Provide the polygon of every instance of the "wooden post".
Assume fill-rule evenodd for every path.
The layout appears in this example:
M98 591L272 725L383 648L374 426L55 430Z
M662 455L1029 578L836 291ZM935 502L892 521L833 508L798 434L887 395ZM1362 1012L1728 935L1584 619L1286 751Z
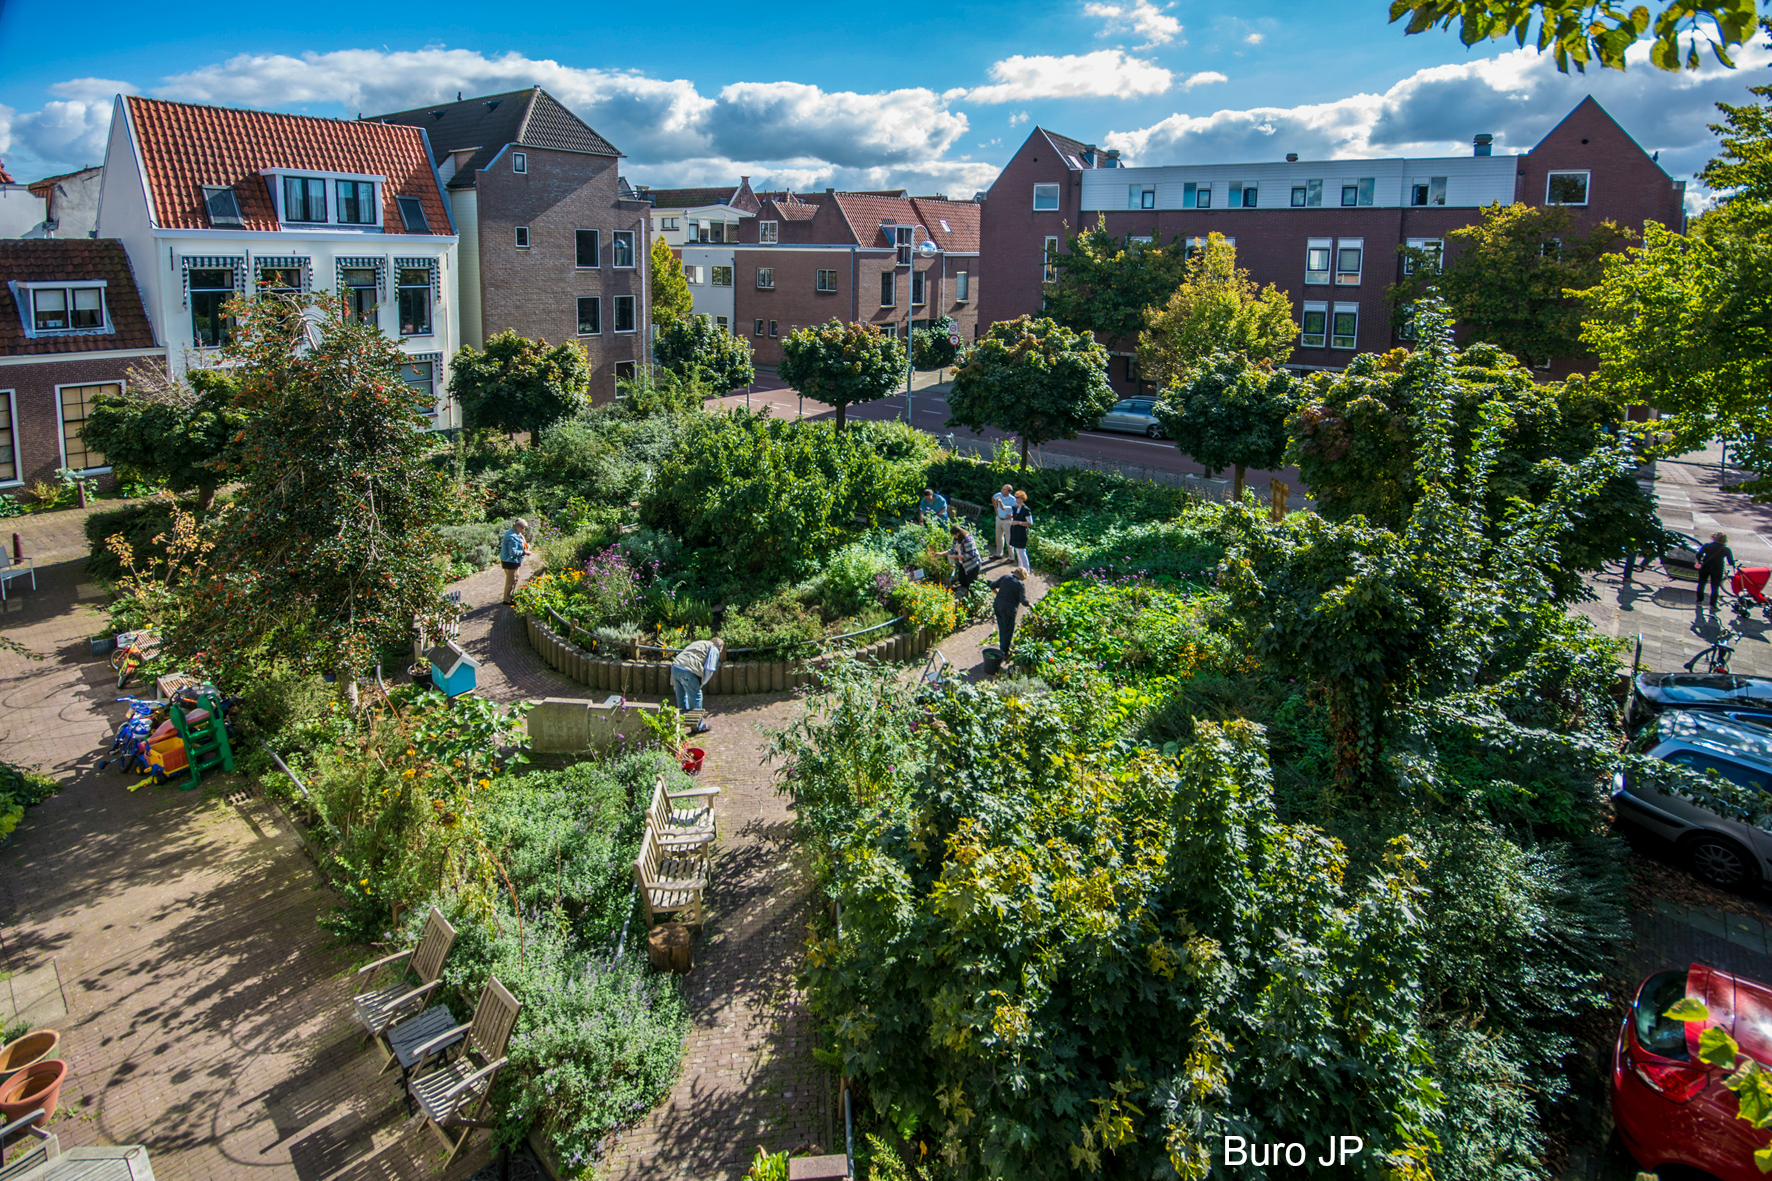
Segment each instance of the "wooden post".
M653 929L648 936L649 959L654 970L685 974L691 969L691 939L687 927L680 923L670 922L661 924Z
M1270 520L1276 522L1283 521L1288 512L1289 488L1287 484L1273 479L1270 483Z

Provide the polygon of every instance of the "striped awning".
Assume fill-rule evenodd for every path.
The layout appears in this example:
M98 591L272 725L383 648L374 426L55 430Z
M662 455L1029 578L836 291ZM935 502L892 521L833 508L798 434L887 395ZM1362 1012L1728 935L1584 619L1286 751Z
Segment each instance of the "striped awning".
M246 291L245 256L201 256L187 255L181 257L183 296L184 306L189 307L190 279L191 270L231 269L234 290L243 295Z
M426 269L430 277L430 284L434 296L439 290L439 270L436 256L431 257L395 257L392 262L396 270L409 269Z
M375 272L378 303L386 300L386 291L388 260L385 256L377 257L341 257L336 260L336 275L335 288L341 292L345 287L343 272L348 269L364 269L373 268Z

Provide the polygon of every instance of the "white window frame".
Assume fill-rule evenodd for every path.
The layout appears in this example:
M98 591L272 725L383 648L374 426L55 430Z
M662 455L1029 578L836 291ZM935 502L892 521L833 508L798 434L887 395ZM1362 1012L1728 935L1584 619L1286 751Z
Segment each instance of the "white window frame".
M701 264L682 263L681 267L687 284L694 285L704 285L705 281L701 273L703 268Z
M884 308L897 308L896 270L881 271L881 297L879 307ZM890 299L886 296L890 287Z
M637 362L631 359L613 361L612 368L612 375L616 381L625 380L634 380L637 376ZM621 371L625 365L631 371L624 377Z
M23 473L22 448L19 437L19 420L16 403L16 390L9 388L0 390L0 398L5 398L10 426L6 430L10 437L13 454L13 464L15 471L15 477L9 480L0 480L0 487L8 488L23 486Z
M575 269L601 269L603 256L600 230L593 228L574 229ZM586 234L591 235L592 251L596 261L590 264L585 264L578 261L579 235Z
M1304 301L1302 305L1300 327L1301 331L1300 340L1301 347L1322 348L1327 347L1329 325L1329 304L1325 301ZM1321 333L1312 333L1308 331L1309 317L1313 314L1319 314L1323 317Z
M1411 179L1408 198L1408 206L1416 208L1442 206L1446 204L1448 177L1429 177ZM1425 199L1418 202L1416 198L1419 189Z
M1061 185L1057 183L1037 183L1033 185L1032 208L1034 212L1059 212L1061 203ZM1049 198L1051 204L1042 204L1043 195Z
M714 315L714 325L717 330L731 335L728 317L721 315Z
M1576 208L1585 207L1591 203L1591 171L1563 169L1547 172L1544 204L1548 206L1552 205ZM1555 201L1551 200L1551 186L1557 177L1580 176L1583 181L1583 199L1579 202Z
M388 181L386 175L345 173L282 167L259 170L259 175L264 178L270 191L280 227L285 229L328 228L356 233L379 232L384 229L385 205ZM327 220L292 222L286 217L284 178L318 180L322 183L327 207ZM338 220L338 203L336 185L337 181L355 181L371 183L376 188L373 202L374 220L370 222L343 223Z
M765 336L765 319L757 318L754 323L755 323L754 331L753 335L760 338Z
M759 221L759 244L777 244L779 239L779 222L773 220Z
M520 151L513 151L512 156L512 162L513 172L519 174L527 174L527 153Z
M1054 261L1058 254L1060 239L1056 236L1046 236L1043 243L1042 282L1047 283L1057 282L1057 267Z
M768 336L773 339L778 338L778 321L773 319L768 321L769 327Z
M60 467L68 467L66 431L62 393L63 389L100 385L116 385L120 394L127 392L128 384L125 379L120 378L114 381L78 381L55 384L54 389ZM77 470L84 475L101 475L113 471L110 463L105 465Z
M911 275L911 307L926 306L928 290L927 272L912 270Z
M635 243L635 232L631 230L617 230L611 232L611 268L616 269L635 269L637 262L637 251ZM619 261L624 240L628 251L629 262L624 265Z
M638 311L637 302L633 304L632 320L635 326L624 331L615 326L619 323L619 309L621 300L638 301L635 295L614 295L612 299L611 333L616 334L631 334L638 331Z
M833 269L818 269L815 278L815 293L821 293L834 294L837 290L837 271ZM825 276L829 276L829 281L827 286Z
M756 267L756 287L760 290L774 290L774 267Z
M958 271L955 275L955 303L968 303L970 299L970 276L968 271Z
M27 339L36 339L66 336L93 336L114 334L106 280L11 281L7 284L10 289L20 313L22 330ZM67 301L66 314L70 326L65 328L38 329L35 325L35 293L41 290L60 290L65 292ZM101 325L95 328L76 328L71 325L73 293L78 290L97 289L100 293Z
M1331 309L1328 325L1329 347L1333 349L1353 350L1357 349L1357 341L1359 310L1359 303L1336 302ZM1352 315L1354 319L1354 329L1352 333L1344 334L1336 332L1338 318L1343 315ZM1338 342L1345 338L1349 342L1345 344Z
M1129 184L1128 189L1128 209L1155 209L1157 189L1156 185L1140 184Z
M531 249L531 238L528 226L515 226L514 231L514 245L516 249Z
M734 284L734 275L735 267L728 265L710 265L709 285L715 287L731 288ZM722 276L725 281L721 282Z
M1326 182L1322 179L1307 179L1305 183L1306 195L1305 207L1323 207L1323 189Z
M412 339L438 335L437 315L439 308L436 260L431 260L428 268L395 265L391 268L390 283L393 293L395 334L401 339ZM416 284L404 284L400 281L403 271L428 269L426 281L423 286L427 293L427 326L423 332L405 333L400 322L400 294L403 290L420 286Z
M1330 286L1333 280L1334 259L1334 239L1326 238L1307 238L1305 266L1305 284L1311 286ZM1321 268L1312 268L1311 254L1318 250L1323 250L1325 266Z
M577 330L576 335L581 337L588 336L600 336L603 332L603 317L601 305L602 296L578 296L575 300L575 326ZM583 327L583 317L579 306L587 299L597 304L596 328L595 332L584 332Z
M1407 238L1405 244L1407 248L1415 250L1428 251L1437 255L1443 263L1443 240L1436 238ZM1403 261L1403 275L1408 276L1415 273L1415 260L1410 256L1406 254Z
M431 397L428 409L422 411L427 417L435 418L439 411L439 387L441 383L442 353L406 354L401 363L401 381L407 388L415 390L420 388L417 384L406 381L404 371L407 366L429 365L432 369L428 383Z
M1363 276L1364 250L1363 238L1343 238L1338 240L1333 258L1334 271L1333 282L1336 287L1358 287ZM1360 269L1352 272L1342 271L1343 252L1347 250L1355 250L1359 252Z

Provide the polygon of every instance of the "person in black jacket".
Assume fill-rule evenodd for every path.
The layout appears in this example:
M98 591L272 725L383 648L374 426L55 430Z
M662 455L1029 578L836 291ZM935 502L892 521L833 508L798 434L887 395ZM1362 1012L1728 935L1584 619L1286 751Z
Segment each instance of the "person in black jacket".
M988 584L995 590L994 608L998 629L1001 658L1006 661L1009 655L1019 607L1031 606L1024 585L1028 573L1017 568Z
M1698 573L1696 610L1702 610L1705 589L1708 581L1710 593L1710 607L1713 614L1716 609L1718 592L1726 564L1734 566L1735 560L1727 544L1728 538L1723 532L1712 533L1711 540L1697 551L1695 563Z

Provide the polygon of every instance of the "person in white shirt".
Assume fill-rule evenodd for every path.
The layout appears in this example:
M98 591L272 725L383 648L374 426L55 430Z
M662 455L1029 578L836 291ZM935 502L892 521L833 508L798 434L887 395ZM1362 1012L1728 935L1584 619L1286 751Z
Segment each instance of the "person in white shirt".
M1011 485L1005 484L1000 492L992 497L992 502L995 509L995 536L993 546L993 556L1000 558L1004 556L1016 503L1016 499Z

